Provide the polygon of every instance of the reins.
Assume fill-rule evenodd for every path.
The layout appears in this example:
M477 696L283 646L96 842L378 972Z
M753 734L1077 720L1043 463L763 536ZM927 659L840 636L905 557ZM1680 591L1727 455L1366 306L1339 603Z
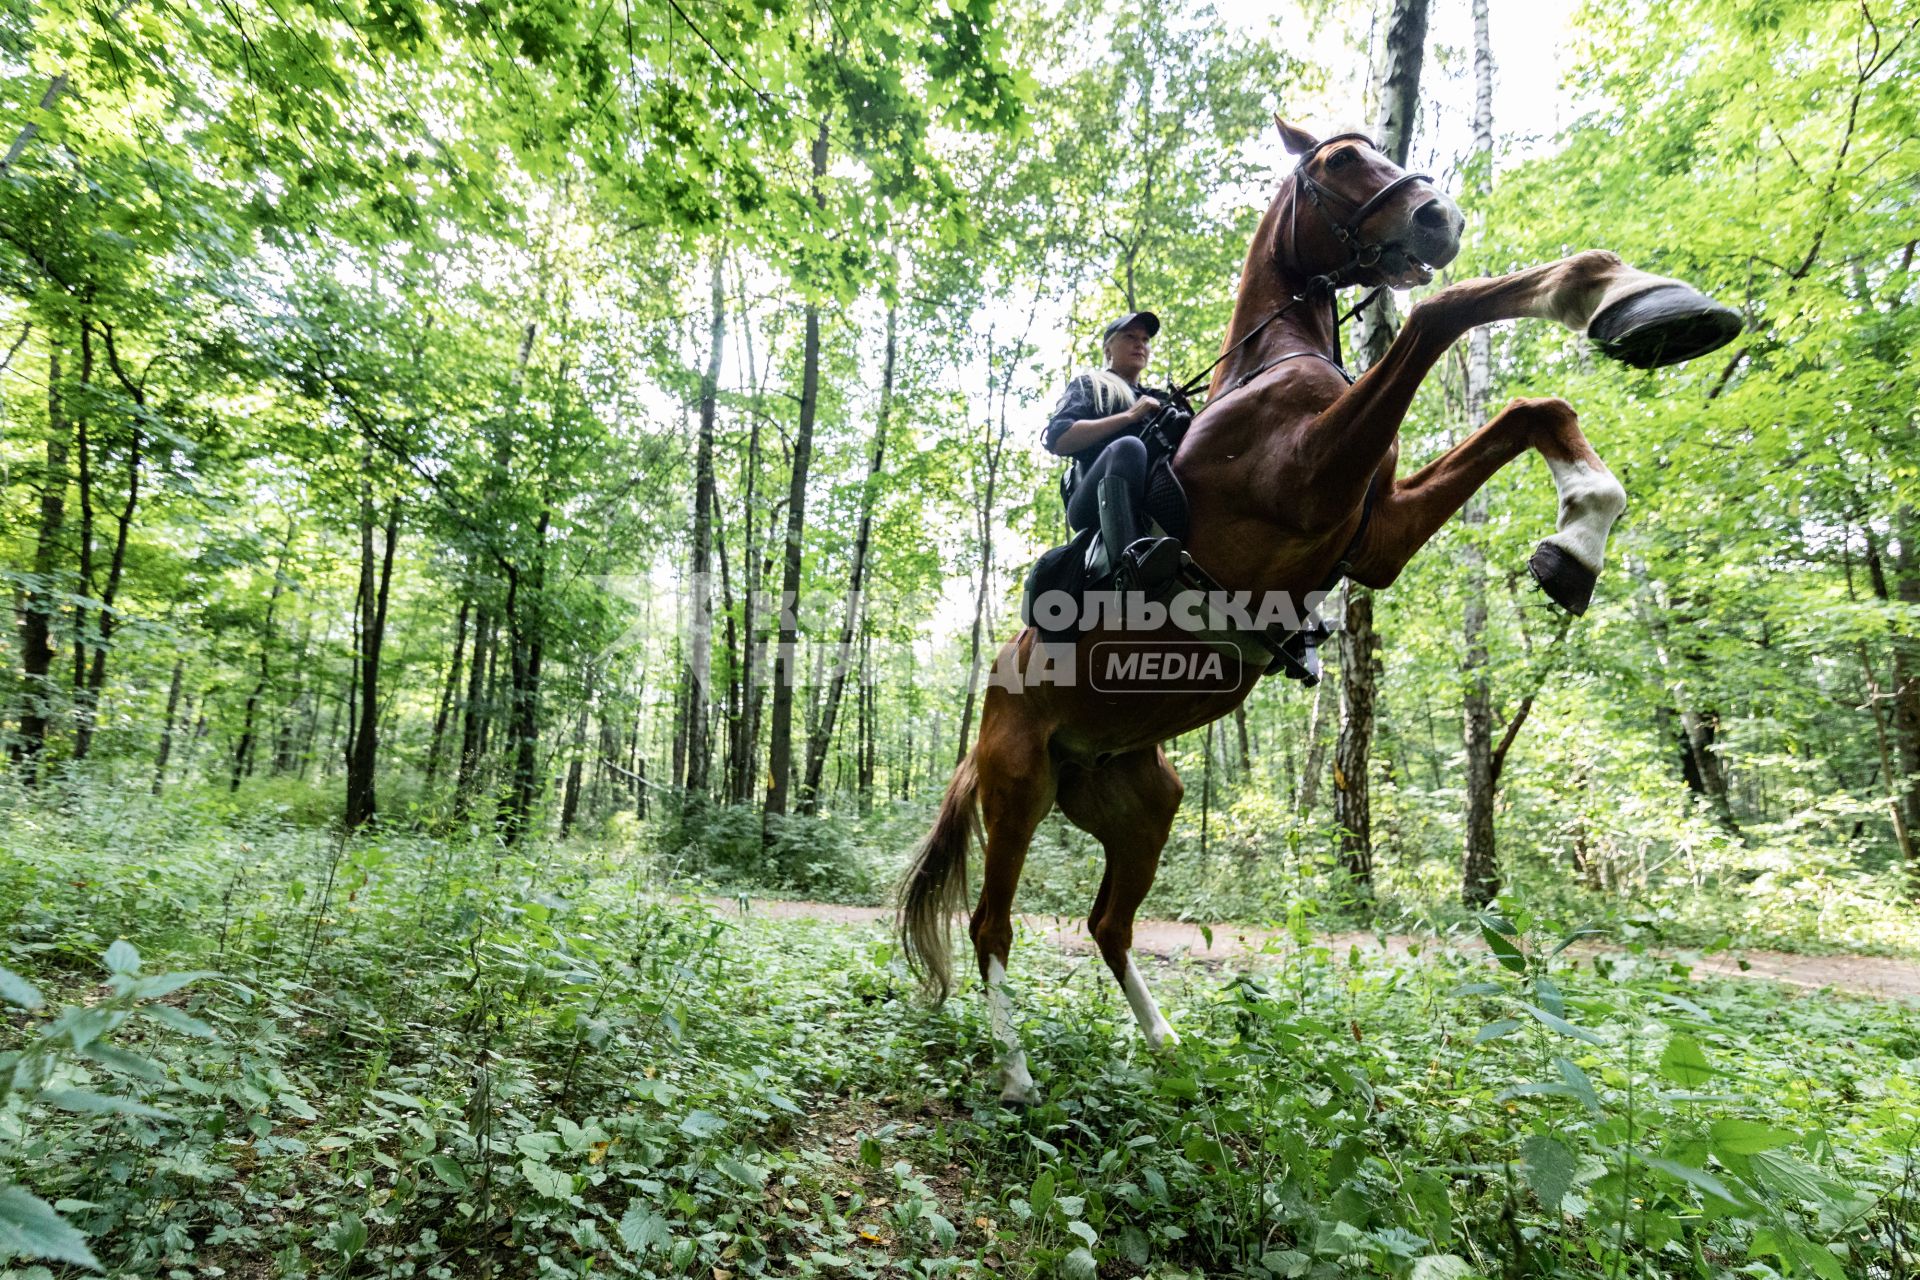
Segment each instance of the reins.
M1349 251L1349 261L1329 272L1312 277L1303 288L1193 377L1174 390L1182 398L1192 397L1216 368L1295 308L1323 294L1333 315L1333 356L1311 348L1287 353L1266 362L1234 382L1226 391L1239 389L1278 364L1297 358L1317 358L1331 364L1350 385L1354 380L1342 363L1340 328L1372 303L1388 286L1375 287L1341 317L1335 298L1350 272L1373 266L1394 242L1367 243L1359 236L1363 226L1391 197L1411 183L1433 180L1424 173L1404 173L1358 204L1345 223L1335 219L1326 202L1331 199L1353 204L1351 200L1321 185L1307 171L1308 166L1328 145L1357 139L1380 151L1378 143L1361 133L1347 133L1324 140L1299 162L1291 176L1298 190L1289 212L1288 242L1290 250L1297 250L1297 217L1300 191L1305 193L1337 239Z

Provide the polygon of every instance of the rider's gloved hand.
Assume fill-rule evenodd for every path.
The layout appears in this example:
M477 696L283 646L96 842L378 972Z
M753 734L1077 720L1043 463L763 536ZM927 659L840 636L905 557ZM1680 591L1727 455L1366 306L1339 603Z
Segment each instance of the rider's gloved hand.
M1129 418L1133 421L1140 421L1151 417L1162 409L1162 403L1157 399L1151 396L1141 396L1134 403L1129 412Z

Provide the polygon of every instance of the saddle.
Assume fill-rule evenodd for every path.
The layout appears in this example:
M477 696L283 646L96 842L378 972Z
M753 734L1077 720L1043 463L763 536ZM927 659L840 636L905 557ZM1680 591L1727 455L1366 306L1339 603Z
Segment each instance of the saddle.
M1038 631L1043 642L1073 642L1082 633L1078 620L1088 614L1088 597L1114 591L1113 555L1103 544L1095 527L1082 530L1067 543L1041 555L1028 574L1022 604L1022 621ZM1204 624L1190 632L1193 638L1260 668L1265 675L1283 674L1312 688L1323 676L1317 649L1330 635L1317 613L1311 613L1300 628L1275 624L1262 628L1242 628L1213 610L1201 609ZM1154 535L1186 540L1190 529L1190 509L1186 495L1172 469L1170 449L1153 459L1148 472L1146 506ZM1229 596L1229 592L1201 566L1189 559L1176 579L1151 596L1153 604L1166 605L1185 593L1198 593L1201 601ZM1079 606L1064 627L1054 627L1036 611L1036 601L1048 592L1063 592ZM1325 587L1329 590L1344 574L1345 558Z

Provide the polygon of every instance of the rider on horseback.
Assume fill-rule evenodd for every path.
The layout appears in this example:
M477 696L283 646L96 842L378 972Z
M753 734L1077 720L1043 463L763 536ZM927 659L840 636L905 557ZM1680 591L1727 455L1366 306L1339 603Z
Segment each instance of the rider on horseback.
M1071 380L1046 425L1043 441L1050 452L1074 459L1065 492L1069 525L1077 532L1097 524L1109 559L1123 587L1152 592L1179 573L1182 552L1177 538L1151 536L1145 496L1151 455L1141 433L1173 399L1170 392L1138 385L1161 321L1150 311L1125 314L1108 324L1101 335L1107 368L1083 372Z

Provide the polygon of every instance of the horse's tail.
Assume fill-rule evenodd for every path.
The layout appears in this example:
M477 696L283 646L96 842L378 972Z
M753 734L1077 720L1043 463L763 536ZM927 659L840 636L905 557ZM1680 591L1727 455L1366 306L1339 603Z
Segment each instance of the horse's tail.
M909 966L919 977L928 996L936 1003L943 1002L952 989L952 917L966 907L968 846L979 830L976 797L978 781L974 756L971 752L958 767L950 783L932 831L916 853L897 890L897 933Z

